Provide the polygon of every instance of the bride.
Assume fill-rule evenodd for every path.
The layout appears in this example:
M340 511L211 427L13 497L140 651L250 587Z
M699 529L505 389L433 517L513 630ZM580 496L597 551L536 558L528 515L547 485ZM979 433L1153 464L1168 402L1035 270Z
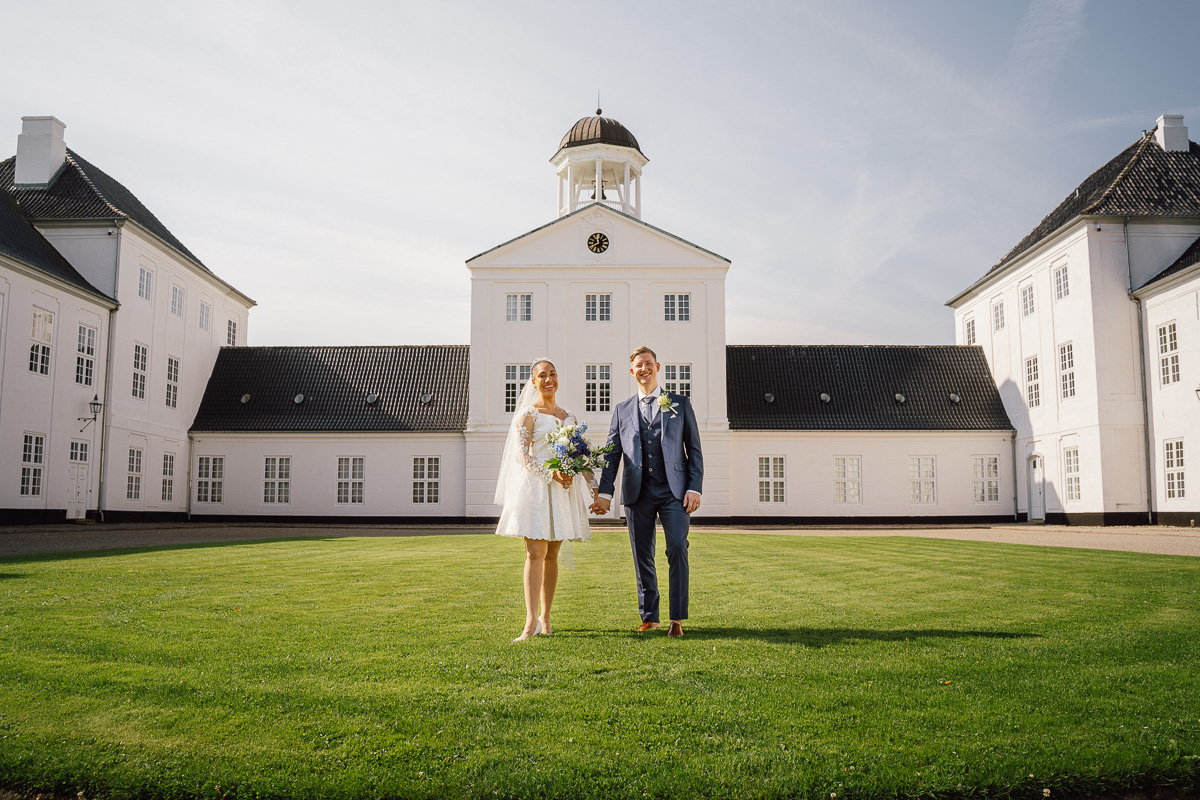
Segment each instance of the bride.
M531 364L531 377L518 399L502 457L495 502L503 507L496 534L523 538L525 544L524 589L526 609L526 626L514 642L526 641L537 634L551 634L550 614L558 575L558 556L563 540L582 541L590 538L588 508L596 496L594 477L589 473L578 476L587 480L576 480L544 466L555 455L545 438L561 423L576 424L574 415L558 406L555 399L559 379L553 363L546 359L539 359ZM541 603L541 617L537 615L539 599Z

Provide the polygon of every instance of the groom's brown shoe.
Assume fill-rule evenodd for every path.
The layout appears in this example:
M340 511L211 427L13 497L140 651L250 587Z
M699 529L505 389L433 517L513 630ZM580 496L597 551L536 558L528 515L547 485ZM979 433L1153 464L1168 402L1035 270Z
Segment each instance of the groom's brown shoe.
M667 635L669 637L683 637L683 632L681 623L672 620Z
M647 621L637 628L636 632L640 633L645 632L652 629L656 629L660 627L660 623L656 622L651 622Z

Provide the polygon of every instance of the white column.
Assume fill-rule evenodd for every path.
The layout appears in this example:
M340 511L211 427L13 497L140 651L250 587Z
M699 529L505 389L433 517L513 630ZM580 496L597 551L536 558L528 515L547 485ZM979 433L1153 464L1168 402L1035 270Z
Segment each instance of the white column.
M624 175L622 189L622 211L629 214L629 201L630 179L630 166L627 161L624 166Z
M597 159L595 164L596 174L595 199L599 203L603 195L602 164L602 159Z
M640 174L636 177L636 208L634 216L640 219L642 218L641 209L642 211L641 188L642 178Z
M563 202L563 184L564 180L562 174L558 174L558 198L556 210L556 217L560 217L564 215Z
M578 194L575 185L573 164L568 164L567 171L567 187L569 194L568 205L569 209L568 213L576 211L577 197Z

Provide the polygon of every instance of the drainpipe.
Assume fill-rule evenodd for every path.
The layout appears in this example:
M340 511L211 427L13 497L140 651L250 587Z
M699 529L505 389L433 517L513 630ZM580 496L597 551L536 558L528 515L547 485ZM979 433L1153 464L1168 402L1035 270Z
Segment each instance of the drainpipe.
M1137 306L1140 374L1143 403L1144 443L1146 458L1147 524L1154 525L1154 510L1155 500L1153 480L1153 457L1155 452L1152 448L1146 357L1144 307L1140 299L1133 295L1132 265L1130 255L1130 245L1128 233L1128 216L1123 221L1123 234L1127 264L1128 285L1130 296Z
M189 430L188 437L188 460L185 473L185 484L187 495L186 497L185 510L186 519L190 522L192 518L192 479L191 466L193 462L194 446L194 439Z
M1011 437L1010 442L1011 446L1013 485L1013 517L1015 523L1019 520L1019 497L1017 463L1017 432L1015 429L1011 431Z
M112 385L114 362L113 356L117 306L109 310L106 353L105 358L105 393L101 431L97 512L99 522L104 523L104 510L107 467L106 456L109 429L112 416ZM114 269L113 296L119 302L117 287L119 283L121 240L121 229L117 227Z

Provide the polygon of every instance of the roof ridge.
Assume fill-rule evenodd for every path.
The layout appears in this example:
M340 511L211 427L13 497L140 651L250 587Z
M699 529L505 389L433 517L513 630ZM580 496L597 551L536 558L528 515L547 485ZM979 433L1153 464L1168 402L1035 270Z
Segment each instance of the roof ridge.
M111 202L97 186L92 179L83 168L76 160L72 151L68 148L66 152L65 163L70 163L76 170L89 187L104 204L117 215L127 219L131 218L129 214L123 211ZM59 173L56 173L56 179Z
M1125 177L1138 162L1152 138L1154 131L1148 131L1141 139L1136 151L1118 174L1097 200L1084 207L1084 214L1093 211L1109 198Z

